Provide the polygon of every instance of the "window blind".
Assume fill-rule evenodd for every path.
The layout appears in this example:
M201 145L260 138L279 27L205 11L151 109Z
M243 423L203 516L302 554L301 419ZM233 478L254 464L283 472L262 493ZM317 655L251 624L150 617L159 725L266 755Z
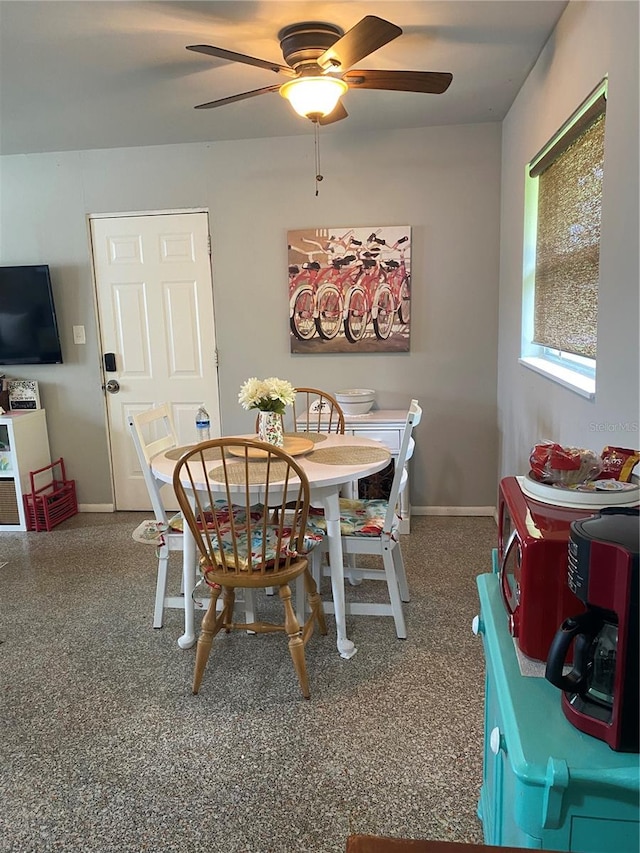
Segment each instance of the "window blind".
M531 177L539 177L534 308L534 343L544 346L595 359L597 346L597 321L601 208L604 159L605 99L600 97L579 123L578 132L570 133L568 148L563 135L531 169Z

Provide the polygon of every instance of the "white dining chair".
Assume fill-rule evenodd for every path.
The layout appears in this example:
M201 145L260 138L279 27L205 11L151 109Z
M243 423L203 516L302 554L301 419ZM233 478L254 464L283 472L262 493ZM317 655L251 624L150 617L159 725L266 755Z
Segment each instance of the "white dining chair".
M177 447L178 440L169 406L165 402L145 411L128 416L128 422L141 470L151 503L158 535L155 540L158 561L153 624L153 628L162 628L164 608L184 608L184 596L166 596L169 556L171 550L183 551L183 531L171 527L171 518L165 508L160 490L163 483L156 479L151 468L151 459L158 454ZM146 523L148 532L148 523L142 522L141 529Z
M351 601L346 603L346 613L352 615L393 616L398 638L406 638L407 634L402 602L408 602L410 598L404 563L400 547L399 526L401 519L398 513L399 497L408 480L406 464L413 454L415 443L411 433L421 420L422 410L417 400L412 400L407 416L388 501L383 500L347 499L341 498L340 503L343 552L345 559L365 555L376 555L382 558L382 567L360 567L350 559L345 569L359 590L365 588L358 585L361 580L386 580L390 602ZM312 554L312 571L319 588L321 574L329 574L330 570L323 563L322 556L327 550L324 542ZM324 602L326 613L332 613L332 607L330 602ZM322 518L314 519L322 528Z
M154 476L150 461L159 454L178 447L179 443L169 405L164 403L145 411L128 416L128 423L154 514L154 523L143 522L137 527L138 536L134 530L134 538L140 541L152 541L156 546L158 562L153 622L153 628L162 628L164 609L185 609L185 590L181 586L181 594L176 596L167 595L167 586L169 555L171 551L183 551L182 514L167 513L160 491L165 483ZM247 622L254 621L254 599L252 591L247 590L243 599L239 596L239 603L243 603ZM194 591L188 590L187 594L193 595L194 605L201 609L206 607L208 596L197 597ZM148 538L155 532L153 539Z

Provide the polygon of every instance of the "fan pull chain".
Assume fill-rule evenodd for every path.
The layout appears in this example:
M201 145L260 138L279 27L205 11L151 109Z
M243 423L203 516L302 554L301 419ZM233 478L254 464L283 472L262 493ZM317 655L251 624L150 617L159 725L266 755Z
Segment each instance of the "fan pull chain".
M316 198L319 194L319 182L323 181L323 176L320 172L320 159L319 136L319 121L314 121L314 136L315 158L315 179L316 185L315 194Z

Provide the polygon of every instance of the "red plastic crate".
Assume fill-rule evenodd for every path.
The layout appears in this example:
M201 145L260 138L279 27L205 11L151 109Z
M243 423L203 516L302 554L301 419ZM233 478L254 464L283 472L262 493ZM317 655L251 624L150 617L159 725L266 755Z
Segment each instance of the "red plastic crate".
M62 456L49 465L30 473L31 493L23 495L27 527L31 531L49 531L59 523L78 513L75 485L75 480L67 480ZM43 485L36 487L36 483L47 477L51 478Z

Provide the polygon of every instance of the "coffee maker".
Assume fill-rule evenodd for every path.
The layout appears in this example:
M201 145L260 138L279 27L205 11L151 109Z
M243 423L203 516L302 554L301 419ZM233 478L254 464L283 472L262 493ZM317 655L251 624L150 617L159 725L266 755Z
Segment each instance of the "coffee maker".
M572 522L569 539L568 586L586 606L586 612L564 620L551 643L546 666L546 679L563 691L561 702L565 717L581 731L605 741L615 751L638 752L640 739L639 698L639 562L640 516L639 509L608 507L589 518ZM573 669L563 676L563 666L573 643Z

